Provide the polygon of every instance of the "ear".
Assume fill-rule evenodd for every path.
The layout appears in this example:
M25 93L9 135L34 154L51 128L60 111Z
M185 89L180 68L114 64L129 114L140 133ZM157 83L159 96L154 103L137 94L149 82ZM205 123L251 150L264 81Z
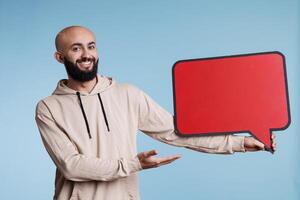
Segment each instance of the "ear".
M55 59L59 62L63 64L64 64L64 59L61 53L59 52L55 52L54 55Z

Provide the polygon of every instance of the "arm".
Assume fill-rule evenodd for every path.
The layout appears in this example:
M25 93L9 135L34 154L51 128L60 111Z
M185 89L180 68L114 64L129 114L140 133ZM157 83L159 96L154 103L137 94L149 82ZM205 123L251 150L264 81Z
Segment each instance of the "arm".
M245 138L244 136L225 135L215 136L188 137L181 137L175 134L174 129L174 125L173 116L162 108L147 95L144 92L140 91L139 96L139 121L138 126L140 130L155 139L168 144L181 147L185 147L191 149L202 152L210 153L227 154L231 154L235 152L245 152L244 144Z
M40 102L37 107L36 116L36 121L45 147L50 156L54 162L65 178L74 181L89 181L93 180L104 181L108 181L128 176L131 174L141 170L141 166L138 157L130 159L121 158L117 160L109 160L103 159L96 157L92 157L84 155L79 153L75 145L71 142L66 133L63 132L61 128L57 125L52 116L46 105L42 102Z

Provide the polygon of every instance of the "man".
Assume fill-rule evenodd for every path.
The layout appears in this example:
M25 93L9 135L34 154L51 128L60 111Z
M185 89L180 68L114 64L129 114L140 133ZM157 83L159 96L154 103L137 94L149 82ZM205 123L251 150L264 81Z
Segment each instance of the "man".
M98 61L99 59L96 47L96 40L94 34L86 28L78 26L72 26L64 29L58 33L55 42L57 51L54 56L58 62L64 64L68 75L68 79L59 81L58 85L53 94L38 103L36 111L36 120L45 147L57 167L54 199L61 200L71 199L100 200L114 200L139 199L137 172L143 169L158 167L172 162L181 156L177 155L165 157L156 157L156 150L147 151L136 154L136 132L140 130L155 139L171 145L189 148L198 151L209 153L231 154L237 152L264 150L264 145L251 137L228 135L208 137L195 137L185 138L177 136L174 132L173 117L142 91L130 84L119 84L114 80L97 74ZM273 146L274 151L276 147L275 140Z

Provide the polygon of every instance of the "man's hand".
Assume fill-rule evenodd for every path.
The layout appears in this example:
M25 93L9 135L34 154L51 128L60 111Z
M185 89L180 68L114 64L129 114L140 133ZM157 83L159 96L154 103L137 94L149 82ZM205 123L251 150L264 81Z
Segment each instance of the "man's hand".
M150 150L152 151L148 151L142 152L137 155L141 165L143 169L153 168L160 167L160 166L168 164L174 161L179 158L180 158L180 155L176 155L165 157L160 157L162 158L156 157L154 156L157 155L157 151L155 150Z
M256 138L250 137L245 137L244 143L244 147L246 151L256 151L265 150L264 144L255 139ZM271 147L274 152L276 151L277 146L276 142L275 138L276 140L276 135L274 134L273 133L271 138L272 140L272 145Z

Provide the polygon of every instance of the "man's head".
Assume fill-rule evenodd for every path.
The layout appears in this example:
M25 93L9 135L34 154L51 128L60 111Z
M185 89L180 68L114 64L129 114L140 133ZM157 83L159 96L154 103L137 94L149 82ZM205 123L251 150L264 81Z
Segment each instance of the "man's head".
M54 55L57 61L64 64L66 68L69 78L82 82L89 81L96 77L97 73L98 63L98 55L96 45L96 40L94 35L89 29L79 26L71 26L66 28L65 28L58 33L55 39L56 51Z

